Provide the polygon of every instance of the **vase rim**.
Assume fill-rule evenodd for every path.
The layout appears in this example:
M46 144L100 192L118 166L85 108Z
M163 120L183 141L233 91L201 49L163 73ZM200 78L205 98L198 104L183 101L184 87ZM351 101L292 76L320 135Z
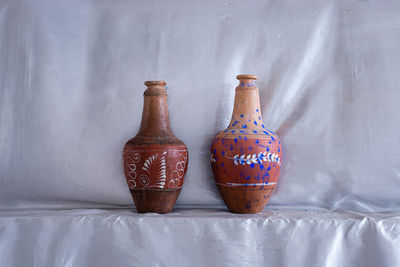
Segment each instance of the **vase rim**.
M258 76L257 78L257 75L247 74L239 74L241 75L237 75L236 77L238 80L243 79L248 79L257 80Z
M164 81L146 81L143 83L147 86L156 85L160 85L165 86L166 84L166 82Z

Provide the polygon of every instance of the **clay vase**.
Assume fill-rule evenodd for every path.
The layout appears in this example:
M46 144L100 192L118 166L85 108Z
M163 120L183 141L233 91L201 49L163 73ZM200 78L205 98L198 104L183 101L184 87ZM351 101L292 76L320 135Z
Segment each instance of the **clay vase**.
M255 85L256 75L238 75L239 84L236 88L234 107L231 121L228 128L216 134L212 142L211 153L211 162L216 184L222 196L225 203L231 212L238 213L256 213L262 211L269 200L277 184L281 163L282 147L279 139L277 135L271 131L266 129L261 114L258 89Z
M139 132L136 136L128 141L125 146L123 152L124 170L127 182L129 186L132 197L139 213L153 212L158 213L167 213L171 212L180 193L184 180L188 164L188 153L187 148L184 143L175 137L170 128L167 104L167 93L164 87L167 84L163 81L145 81L147 88L144 93L144 102L141 125Z

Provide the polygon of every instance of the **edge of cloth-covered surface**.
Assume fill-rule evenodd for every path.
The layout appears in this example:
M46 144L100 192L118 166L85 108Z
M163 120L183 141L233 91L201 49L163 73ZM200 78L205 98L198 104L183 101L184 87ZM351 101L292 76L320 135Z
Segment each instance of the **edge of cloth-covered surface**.
M139 214L130 209L98 210L77 209L79 210L48 210L4 211L0 213L0 256L3 266L170 266L361 266L400 266L400 213L383 213L367 214L344 211L335 212L295 210L275 210L253 215L241 215L213 209L177 209L172 213L164 215L152 214Z

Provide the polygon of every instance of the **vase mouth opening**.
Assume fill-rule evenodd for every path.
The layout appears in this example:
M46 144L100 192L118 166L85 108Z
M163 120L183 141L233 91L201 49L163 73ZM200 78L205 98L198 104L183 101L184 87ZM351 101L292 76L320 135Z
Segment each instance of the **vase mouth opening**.
M165 86L166 84L166 82L164 81L146 81L145 80L144 85L149 86L154 86L156 85L161 86Z
M258 76L257 78L257 75L247 74L239 74L241 75L237 75L236 78L239 80L245 79L252 80L257 80Z

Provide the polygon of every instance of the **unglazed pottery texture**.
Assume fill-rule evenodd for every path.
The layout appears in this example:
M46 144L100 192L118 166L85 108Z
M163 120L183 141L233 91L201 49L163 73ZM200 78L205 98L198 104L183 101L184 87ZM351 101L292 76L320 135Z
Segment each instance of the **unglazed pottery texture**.
M217 186L226 204L231 212L240 213L253 213L260 212L268 202L277 184L279 174L281 165L282 147L278 136L273 132L267 129L263 122L261 114L258 89L255 85L256 75L238 75L239 84L236 90L234 108L231 121L227 129L217 133L212 142L211 153L211 162L214 175Z
M138 212L149 212L166 213L171 212L181 190L188 165L188 152L185 144L174 136L170 128L169 121L169 116L166 102L167 94L164 88L166 83L162 81L149 81L145 83L148 87L144 94L144 103L141 127L138 134L125 145L123 153L124 163L124 170L129 187Z

